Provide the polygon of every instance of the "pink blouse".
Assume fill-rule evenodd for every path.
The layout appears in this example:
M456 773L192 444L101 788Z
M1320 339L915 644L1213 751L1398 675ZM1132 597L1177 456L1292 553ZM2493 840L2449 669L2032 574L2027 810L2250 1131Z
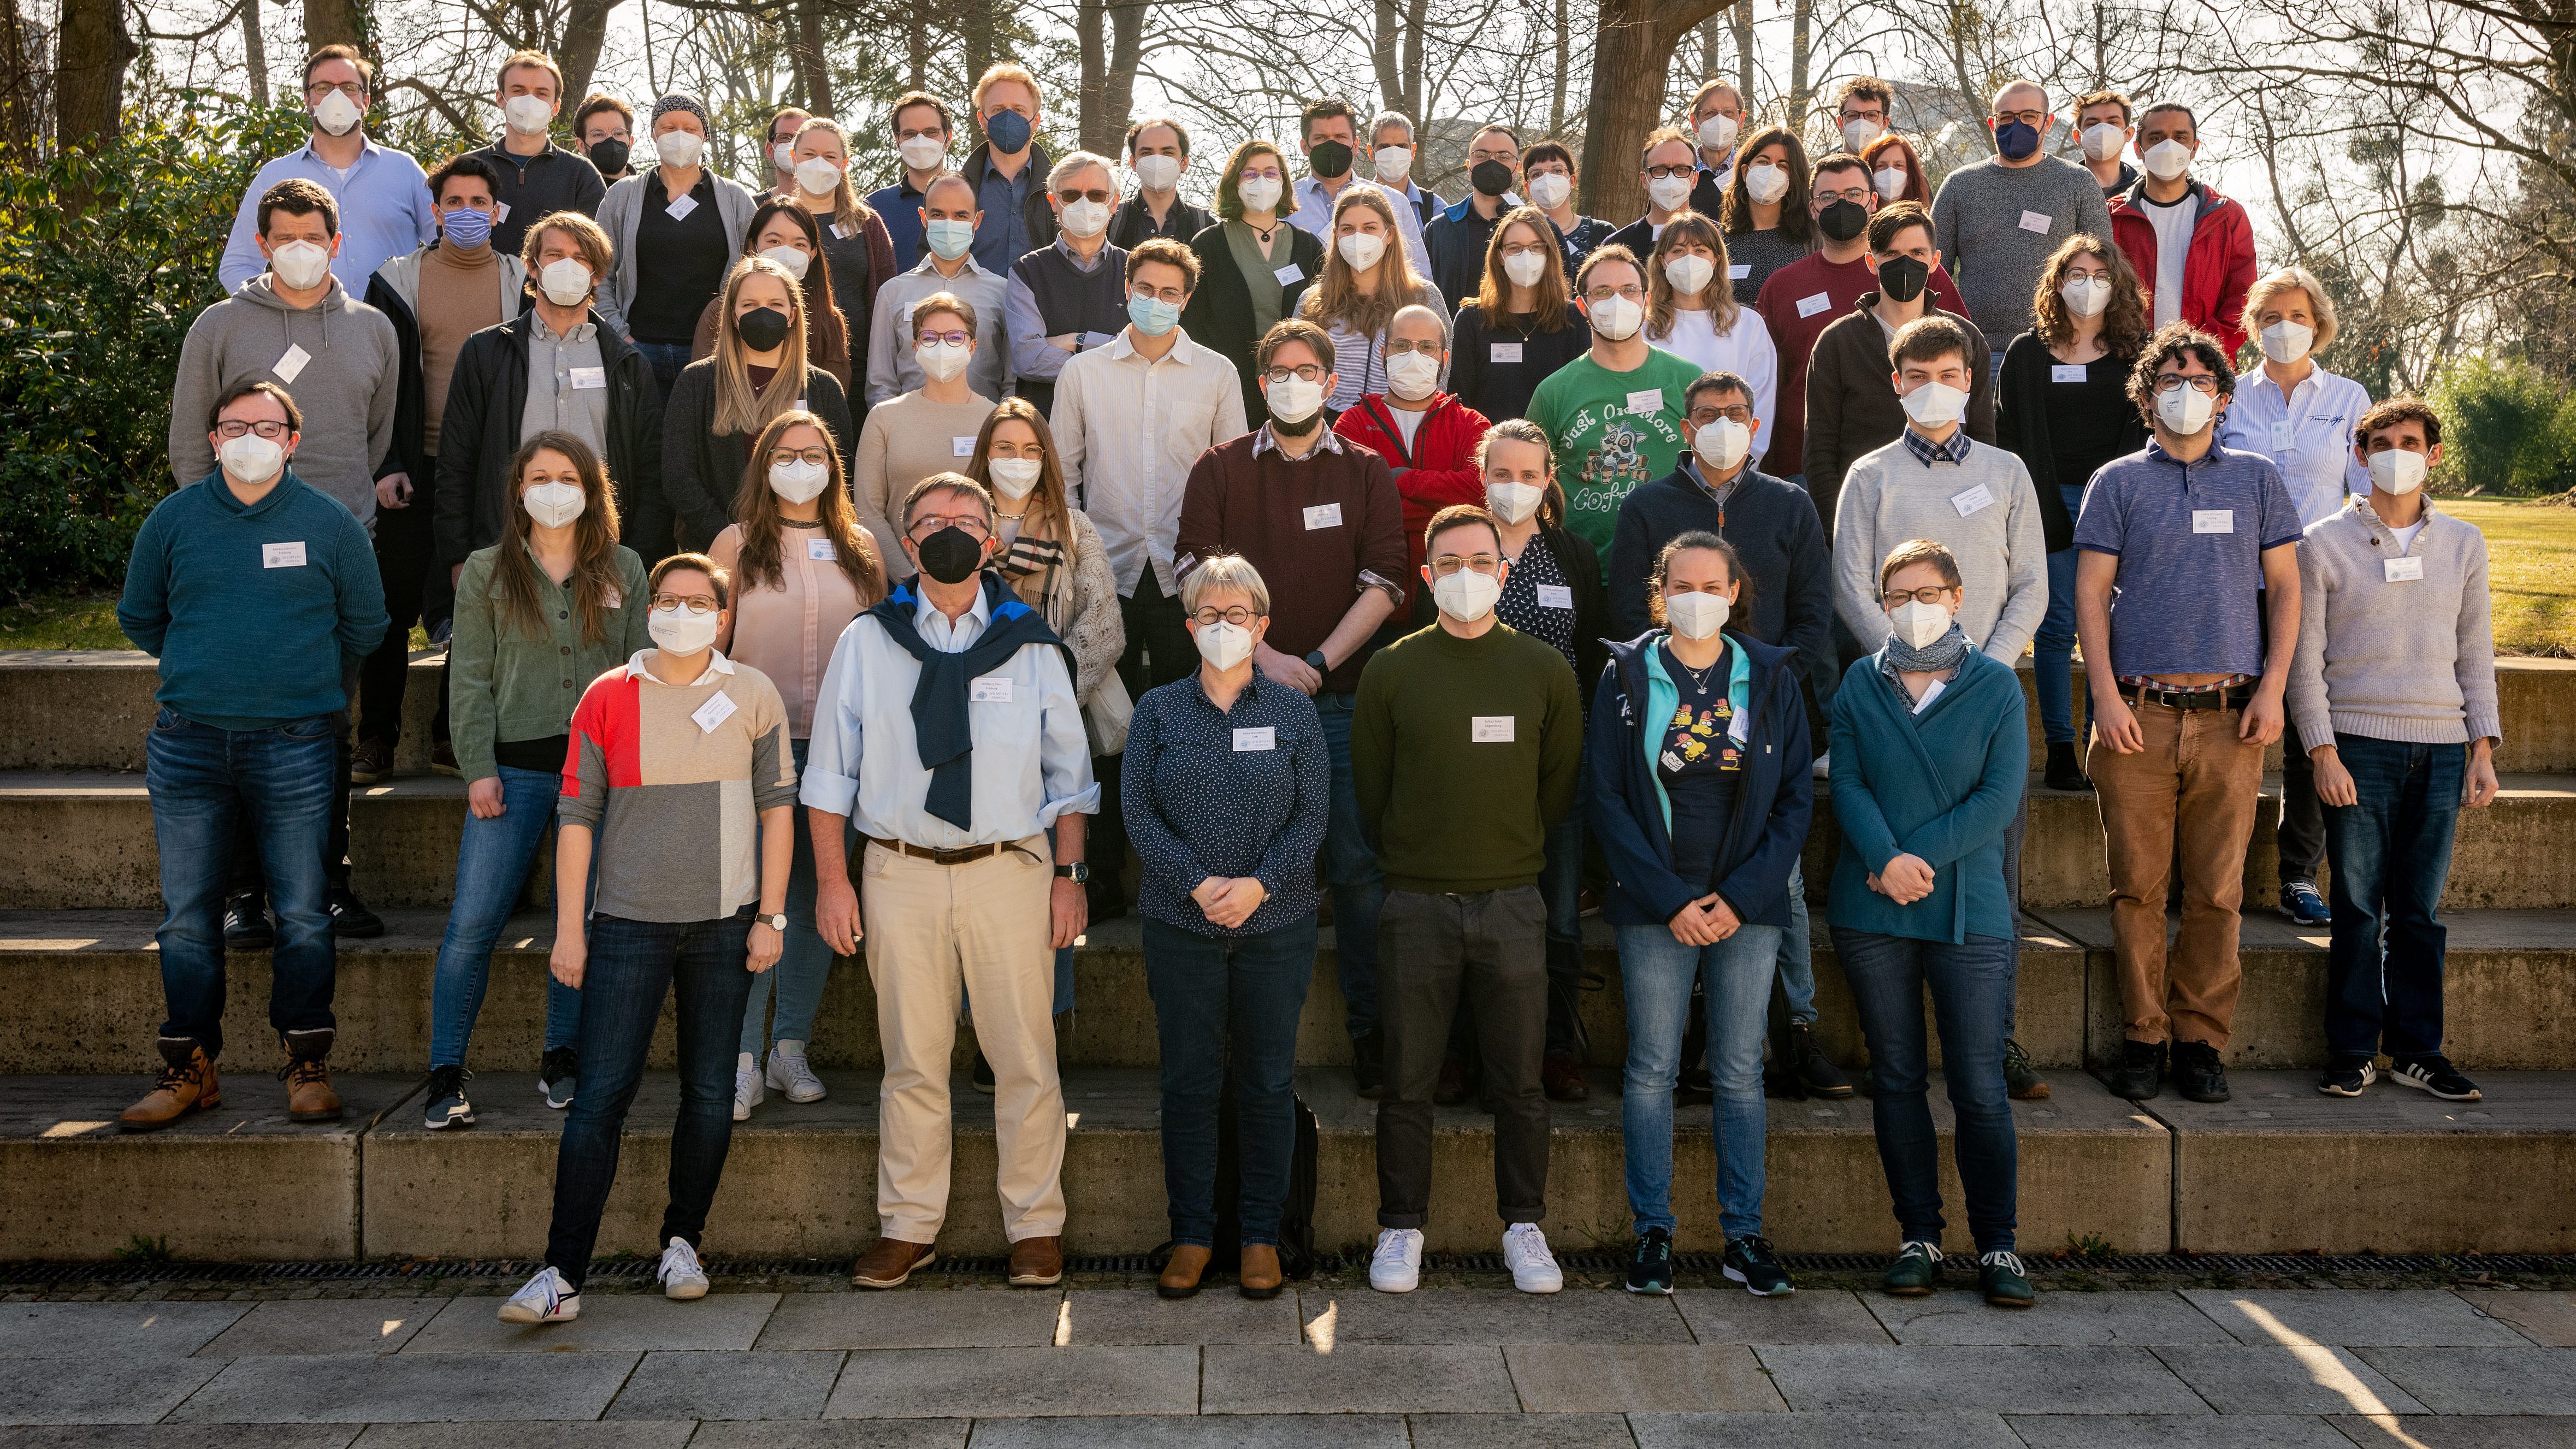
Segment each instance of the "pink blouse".
M781 545L782 585L737 590L733 602L733 636L726 657L757 669L772 681L785 707L793 739L808 739L826 665L840 636L861 610L859 595L832 552L833 545L820 529L783 527ZM741 524L729 525L710 548L710 556L729 572L737 569L743 534Z

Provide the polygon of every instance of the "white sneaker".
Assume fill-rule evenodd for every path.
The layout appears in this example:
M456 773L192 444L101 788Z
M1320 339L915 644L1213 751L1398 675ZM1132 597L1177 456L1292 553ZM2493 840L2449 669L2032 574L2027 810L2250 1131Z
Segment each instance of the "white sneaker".
M1825 780L1829 778L1829 751L1820 752L1813 757L1812 775L1815 780Z
M753 1109L765 1100L763 1074L754 1055L750 1053L739 1053L734 1092L732 1119L737 1122L748 1120Z
M1381 1229L1369 1269L1369 1286L1378 1291L1392 1293L1410 1293L1418 1286L1423 1249L1424 1235L1419 1229Z
M801 1042L795 1044L799 1049L791 1055L785 1049L789 1043L782 1041L773 1045L764 1073L766 1085L782 1092L791 1103L803 1104L821 1100L827 1095L827 1089L809 1067Z
M1563 1285L1563 1275L1548 1246L1542 1230L1534 1222L1511 1225L1503 1234L1502 1247L1507 1266L1512 1270L1515 1288L1527 1293L1548 1294L1560 1291Z
M546 1266L499 1308L497 1315L499 1322L514 1324L535 1324L570 1321L579 1317L580 1295L554 1267Z
M674 1235L668 1241L657 1270L657 1280L663 1283L667 1299L694 1300L705 1296L709 1290L709 1280L694 1248L683 1238Z

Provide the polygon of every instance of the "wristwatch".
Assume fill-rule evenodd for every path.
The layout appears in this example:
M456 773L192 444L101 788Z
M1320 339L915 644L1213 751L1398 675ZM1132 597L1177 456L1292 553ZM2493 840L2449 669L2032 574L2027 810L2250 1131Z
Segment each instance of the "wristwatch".
M1320 673L1329 673L1330 667L1326 656L1321 649L1317 649L1304 656L1304 662Z
M776 914L757 916L756 920L761 923L769 924L775 930L783 935L788 926L788 916L782 912Z
M1067 879L1076 884L1086 884L1092 878L1088 862L1078 861L1073 863L1057 865L1054 869L1054 876Z

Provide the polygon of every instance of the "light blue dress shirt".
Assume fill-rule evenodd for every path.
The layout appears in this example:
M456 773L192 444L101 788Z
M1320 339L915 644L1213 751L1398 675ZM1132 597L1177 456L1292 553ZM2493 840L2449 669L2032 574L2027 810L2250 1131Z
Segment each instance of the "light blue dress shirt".
M425 172L411 156L367 140L359 158L343 179L321 160L310 145L264 163L240 201L219 267L219 278L228 295L268 268L257 245L259 200L270 187L293 176L315 181L331 193L339 209L340 249L330 268L353 300L364 299L369 279L391 258L407 255L438 236Z

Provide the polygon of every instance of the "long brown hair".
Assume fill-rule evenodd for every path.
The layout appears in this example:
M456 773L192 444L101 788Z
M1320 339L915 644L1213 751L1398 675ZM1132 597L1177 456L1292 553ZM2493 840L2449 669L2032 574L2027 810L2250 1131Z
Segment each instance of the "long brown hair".
M997 426L1005 421L1020 421L1031 427L1042 453L1039 479L1028 500L1028 511L1035 514L1043 524L1047 536L1065 547L1069 555L1072 545L1069 502L1056 446L1045 416L1026 399L1013 395L1001 400L980 427L966 475L993 492L997 500L1002 495L992 480L990 468L991 442Z
M800 286L778 262L756 255L740 257L728 277L720 297L713 354L715 405L710 429L719 436L756 433L806 395L810 366L806 342L806 311ZM743 357L737 324L736 304L746 279L758 273L778 279L788 297L790 332L783 349L783 361L767 387L754 393Z
M810 361L850 355L846 320L838 307L832 288L831 266L823 251L821 228L814 215L792 201L779 200L763 203L755 210L744 235L744 256L758 255L753 246L773 216L790 216L807 241L810 257L800 288L807 321L807 356ZM850 189L845 176L840 189Z
M2033 294L2033 333L2045 347L2073 341L2077 329L2059 290L2074 259L2088 256L2106 265L2112 284L2111 298L2102 318L2101 340L2109 357L2132 359L2144 349L2151 330L2142 286L2134 269L2120 249L2088 234L2078 233L2061 244L2044 265Z
M607 595L619 587L619 530L615 489L598 455L580 438L567 432L546 429L526 439L513 456L508 471L510 500L494 566L504 622L539 640L549 634L530 539L534 522L520 498L525 471L541 451L559 452L574 465L583 489L585 507L575 523L575 567L569 585L581 617L583 642L596 645L606 638ZM648 600L621 599L622 608L645 608Z
M1745 182L1749 163L1759 152L1773 145L1784 146L1789 185L1780 202L1779 230L1785 239L1802 243L1812 242L1812 219L1809 209L1811 193L1810 168L1804 148L1794 132L1775 125L1762 130L1741 142L1736 152L1725 197L1723 229L1730 236L1749 235L1753 230L1752 202Z
M1650 340L1671 336L1677 309L1673 289L1664 272L1664 261L1686 242L1695 241L1710 247L1715 255L1713 276L1703 293L1715 332L1722 338L1736 326L1740 310L1729 279L1730 263L1724 235L1714 222L1696 212L1686 209L1674 212L1655 239L1647 266L1649 302L1645 331Z
M790 410L769 421L755 441L731 512L742 533L735 571L738 593L757 587L783 588L782 525L777 496L767 482L769 458L785 432L799 425L814 427L823 440L830 482L817 499L823 534L833 543L840 569L850 581L864 609L885 595L885 576L881 560L857 520L845 478L838 444L827 424L812 411Z
M1505 213L1497 220L1488 244L1477 295L1473 300L1489 328L1509 314L1508 301L1513 287L1503 267L1504 238L1514 224L1532 228L1549 257L1549 264L1532 288L1537 306L1534 314L1537 332L1553 333L1562 330L1567 318L1569 293L1562 252L1556 244L1556 231L1547 216L1535 206L1522 206Z
M1346 186L1333 208L1333 224L1325 241L1323 266L1319 282L1308 290L1300 302L1299 315L1322 326L1337 321L1359 336L1372 337L1381 331L1401 307L1430 301L1431 288L1413 269L1389 196L1374 186ZM1363 294L1357 288L1354 270L1342 256L1338 244L1338 222L1343 213L1355 207L1367 207L1384 221L1386 246L1378 265L1379 284L1373 293Z

